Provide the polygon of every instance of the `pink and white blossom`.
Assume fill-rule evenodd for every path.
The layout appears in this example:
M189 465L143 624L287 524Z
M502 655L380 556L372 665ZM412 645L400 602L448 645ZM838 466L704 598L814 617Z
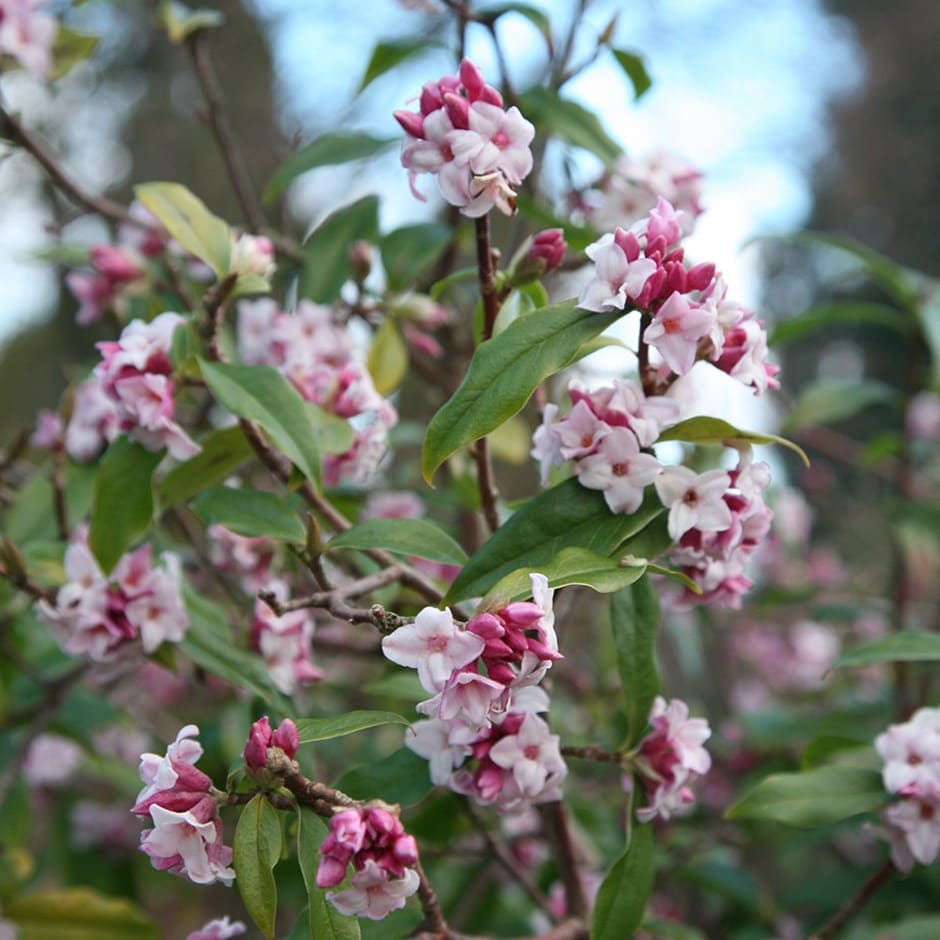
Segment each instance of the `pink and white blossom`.
M679 540L685 533L694 528L717 532L729 529L732 522L731 511L723 499L731 484L731 479L727 471L713 470L698 474L684 466L665 467L655 481L656 490L664 506L669 509L668 530L673 540Z
M578 478L582 485L590 489L601 490L611 511L617 513L631 513L636 511L642 503L645 487L654 481L662 471L662 467L655 457L641 452L635 434L626 428L614 427L601 441L596 452L581 459L577 467Z
M240 921L232 921L226 916L208 922L200 929L189 934L185 940L225 940L245 934L247 929L245 924Z
M57 20L41 10L45 0L0 0L0 56L8 55L17 61L21 67L43 79L48 77L52 64L52 48L58 29Z
M352 876L349 887L339 892L328 892L327 898L339 912L345 915L356 915L374 920L384 919L388 914L405 906L406 900L418 890L420 880L416 870L408 869L402 878L390 878L388 872L372 861L367 861L362 869Z

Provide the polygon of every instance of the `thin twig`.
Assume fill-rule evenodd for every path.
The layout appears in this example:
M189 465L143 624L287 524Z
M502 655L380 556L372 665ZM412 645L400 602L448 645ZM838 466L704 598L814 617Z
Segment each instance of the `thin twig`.
M563 802L557 801L542 805L540 809L543 821L546 825L556 850L556 859L565 893L566 909L568 913L577 918L584 918L588 912L588 906L579 872L578 863L569 824L566 807Z
M609 752L597 747L591 746L565 746L561 748L562 756L579 758L591 761L613 763L619 765L623 763L624 758L624 754L620 752Z
M891 861L885 861L862 885L843 907L821 927L811 935L810 940L832 940L847 923L866 906L879 889L888 882L895 872L895 867Z

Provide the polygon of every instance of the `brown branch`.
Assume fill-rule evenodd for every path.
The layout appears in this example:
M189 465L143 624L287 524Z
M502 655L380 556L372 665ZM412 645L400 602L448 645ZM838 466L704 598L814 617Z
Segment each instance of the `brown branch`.
M886 861L866 880L844 906L821 927L811 935L810 940L832 940L849 921L865 907L881 887L887 883L895 872L895 867L891 861Z
M573 757L592 761L612 763L619 765L623 764L624 754L620 752L609 752L597 747L591 746L565 746L561 748L561 755L568 757Z
M15 587L21 591L28 594L36 600L44 600L54 604L56 594L54 590L42 587L29 579L25 572L18 571L12 568L8 562L0 562L0 578L6 579Z
M584 918L588 912L588 906L580 876L577 859L566 810L564 803L558 801L545 804L539 808L543 823L547 828L556 851L556 860L565 893L566 909L568 913L577 918Z

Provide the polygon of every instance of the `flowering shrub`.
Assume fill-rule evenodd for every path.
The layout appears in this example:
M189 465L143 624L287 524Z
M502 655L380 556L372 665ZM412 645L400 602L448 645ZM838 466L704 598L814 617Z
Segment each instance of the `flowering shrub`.
M419 176L436 175L443 218L380 232L377 195L337 208L305 238L273 226L244 169L208 61L208 37L222 17L167 2L159 14L170 41L187 47L248 231L237 230L180 183L140 183L129 206L89 196L15 109L0 100L0 129L84 212L110 225L111 239L64 254L77 325L110 331L54 411L0 454L1 825L0 937L159 935L218 940L245 934L249 919L266 938L537 936L551 938L834 936L855 916L863 938L918 909L940 848L940 719L926 662L940 658L934 626L936 556L909 517L935 496L939 406L931 389L910 387L892 452L900 505L892 599L870 601L832 552L811 542L812 510L794 490L772 485L770 460L795 476L799 445L710 416L696 380L709 369L728 395L773 395L782 383L762 320L738 302L713 261L688 257L685 242L705 204L704 175L676 154L624 155L591 113L559 92L578 68L539 10L519 4L439 15L460 25L487 24L502 62L497 20L521 12L546 38L546 82L520 91L463 60L393 115L402 131L398 186L427 202ZM44 81L95 47L30 0L0 0L0 56ZM840 246L891 293L910 336L935 355L937 284L850 244ZM304 169L378 153L384 141L336 130L292 154L268 189L275 199ZM591 151L604 169L553 200L541 190L537 172L546 144ZM814 389L795 403L788 425L795 434L847 412ZM596 38L643 91L641 59L611 45L615 25ZM620 376L601 380L584 361L602 345L617 349ZM875 867L859 887L818 848L827 844L838 862ZM829 892L800 882L820 855ZM380 45L364 82L395 68ZM810 310L790 330L826 329L826 316ZM64 862L55 840L66 840L90 874ZM786 827L815 830L809 843Z

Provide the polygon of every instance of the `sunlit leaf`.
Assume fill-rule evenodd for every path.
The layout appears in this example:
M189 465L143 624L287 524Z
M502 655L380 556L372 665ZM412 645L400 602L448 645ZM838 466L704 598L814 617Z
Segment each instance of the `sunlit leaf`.
M82 887L34 891L4 900L3 917L15 924L17 940L156 940L158 933L156 926L143 911L127 899L107 896L94 889Z
M462 548L434 522L424 519L392 519L378 518L361 522L332 538L326 547L328 551L338 548L372 549L377 548L384 549L400 554L418 557L453 565L461 565L468 559Z
M369 349L367 360L367 369L379 394L387 396L397 389L407 373L408 365L408 349L397 322L388 316L382 322L373 336Z
M667 429L660 434L658 441L679 441L698 444L754 444L761 445L774 444L786 447L798 454L806 465L809 466L809 460L805 453L798 445L777 435L741 430L721 419L702 416L685 420Z
M410 726L409 720L393 712L381 711L362 711L349 712L339 716L327 718L299 718L295 720L301 744L316 742L344 736L376 727L392 724Z
M282 841L281 825L278 813L262 793L258 793L243 807L235 832L233 850L237 886L246 910L265 937L273 940L277 908L277 889L273 870L280 858Z
M52 65L50 71L50 78L54 80L68 73L75 65L91 57L97 47L99 40L97 36L79 33L59 24L52 47Z

